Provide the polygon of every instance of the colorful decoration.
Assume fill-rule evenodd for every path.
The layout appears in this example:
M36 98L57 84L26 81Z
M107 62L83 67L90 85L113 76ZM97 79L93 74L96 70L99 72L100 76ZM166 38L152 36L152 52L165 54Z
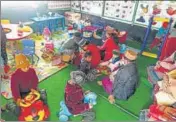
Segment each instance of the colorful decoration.
M152 23L152 27L159 28L162 26L162 22L163 22L166 20L163 18L171 19L170 18L176 19L176 8L175 10L176 5L176 1L166 1L160 0L162 1L139 1L139 3L136 13L135 20L135 24L139 24L147 26L148 24L149 26L149 21L151 17L151 16L155 16L161 19L156 19L159 21L155 21ZM148 13L147 11L148 8ZM167 21L168 21L167 19L166 22Z
M102 15L103 7L103 1L81 1L81 11L89 13L89 14Z
M23 99L23 102L20 103L21 111L19 118L19 121L43 121L45 120L49 117L50 113L48 107L45 105L44 104L40 99L39 101L40 97L40 96L39 92L38 92L34 90L33 92L32 92Z
M48 27L45 27L43 31L43 35L45 40L48 41L49 41L51 36L51 32Z
M113 18L117 18L125 21L129 21L132 22L133 15L135 7L136 2L134 1L105 1L105 5L104 16ZM143 10L147 12L147 9Z

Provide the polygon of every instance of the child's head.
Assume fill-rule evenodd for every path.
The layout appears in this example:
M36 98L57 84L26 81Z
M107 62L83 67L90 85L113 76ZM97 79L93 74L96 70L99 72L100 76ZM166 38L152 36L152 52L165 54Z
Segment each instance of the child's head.
M15 60L16 66L17 69L21 69L22 71L27 72L29 68L30 64L28 59L25 55L21 54L19 54L15 56Z
M84 83L84 80L85 76L83 75L86 75L82 72L78 71L72 71L70 74L71 80L68 82L71 84L79 84L80 85Z
M85 39L81 39L78 43L78 44L82 49L86 51L87 49L87 47L89 43L90 42Z
M92 56L91 52L87 51L84 55L84 59L88 62L90 62L92 60Z
M82 36L83 35L79 32L75 32L74 35L74 37L81 38Z

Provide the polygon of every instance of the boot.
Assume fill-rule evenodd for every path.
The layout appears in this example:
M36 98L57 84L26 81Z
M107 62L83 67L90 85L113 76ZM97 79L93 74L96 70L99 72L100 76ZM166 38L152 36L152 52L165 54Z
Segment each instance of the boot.
M40 91L39 89L40 96L41 94L41 99L44 103L45 104L47 105L47 94L45 89L41 89Z

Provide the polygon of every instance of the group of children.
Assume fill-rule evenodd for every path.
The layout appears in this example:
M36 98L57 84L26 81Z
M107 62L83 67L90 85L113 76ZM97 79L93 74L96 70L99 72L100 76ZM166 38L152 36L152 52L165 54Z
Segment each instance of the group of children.
M86 115L89 116L91 115L93 111L90 112L90 108L91 110L93 106L89 104L85 104L83 101L84 95L85 94L81 87L84 83L88 83L91 81L95 81L100 72L101 72L98 67L105 66L110 70L110 74L108 74L104 79L103 77L102 81L97 81L98 85L102 85L104 89L109 95L108 99L110 103L114 103L115 102L115 98L122 100L126 100L133 95L138 85L139 80L137 68L135 61L137 58L137 53L131 50L126 50L120 51L120 47L117 42L118 40L116 33L117 30L112 29L114 28L109 28L107 29L106 30L106 40L105 40L103 45L101 46L97 46L93 44L92 44L85 39L80 37L81 34L79 32L75 33L73 39L69 40L64 44L63 45L63 51L66 50L70 50L70 48L68 48L68 42L70 46L72 40L72 47L79 47L79 51L72 50L74 56L72 56L73 63L77 65L78 67L76 71L72 71L71 74L71 80L68 81L65 90L65 101L66 105L72 114L79 114L87 112L89 112L90 113ZM79 38L77 38L77 35L79 35ZM123 47L124 49L124 44Z
M91 81L95 81L97 77L101 71L97 69L100 66L107 66L110 70L110 74L100 81L98 81L98 84L103 86L105 90L109 95L109 99L110 103L114 103L116 98L123 100L127 100L131 96L133 95L137 87L138 81L138 76L137 69L135 61L137 57L137 54L131 50L128 50L122 53L118 44L117 30L110 27L106 29L106 37L102 46L97 46L82 38L82 34L78 32L75 33L73 37L62 45L61 50L62 55L66 54L70 55L71 59L70 59L73 64L77 65L77 70L70 72L71 78L67 83L65 89L65 103L67 107L71 114L76 115L81 114L84 120L91 120L95 119L95 113L92 111L93 105L88 103L83 103L84 95L91 91L84 92L81 86L82 85ZM11 88L12 94L14 101L11 109L16 112L16 115L19 115L21 111L20 107L20 103L25 101L23 100L31 91L37 91L41 94L41 90L38 87L38 78L34 68L32 68L28 59L25 55L21 54L17 54L15 57L16 70L11 76ZM41 97L42 101L47 105L46 92L42 91L45 93ZM4 110L9 106L8 104L0 110ZM6 65L7 60L4 57L4 64ZM3 53L2 57L7 54L2 51Z
M139 81L139 77L137 68L136 63L137 55L135 51L125 49L121 51L124 45L119 46L118 41L118 31L111 27L107 27L103 46L97 46L82 38L82 34L78 32L74 33L73 37L62 45L61 55L69 54L71 58L71 62L78 67L76 71L72 71L70 74L71 77L68 81L65 88L65 95L64 99L67 107L71 114L76 115L82 114L83 120L87 120L91 121L95 119L95 113L92 109L93 105L88 103L84 103L83 99L85 95L91 91L84 91L81 86L86 83L88 83L91 81L95 81L101 71L97 67L105 66L110 71L108 75L103 78L102 80L97 82L97 84L103 87L105 91L109 94L108 99L110 103L114 103L116 99L122 100L126 100L132 96L135 92L138 86ZM15 55L16 70L11 77L11 89L14 101L15 110L17 110L17 116L20 112L20 108L19 106L20 102L23 102L23 98L27 95L34 90L41 92L38 88L38 78L34 69L30 67L30 63L26 56L22 54ZM173 71L176 67L175 62L176 53L174 53L172 57L173 61L169 60L163 62L161 61L153 68L157 71L161 70L165 73L168 67ZM164 74L167 78L163 84L164 85L158 84L159 86L163 86L163 89L167 89L170 84L172 79L175 79L175 75L172 71L172 73L167 75ZM4 52L4 48L1 48L1 56L4 60L4 64L7 68L7 59L6 52ZM41 98L46 105L47 103L46 94ZM171 94L175 97L175 93L170 92L176 87L168 89ZM166 63L171 63L172 66L168 64L166 68L160 68L166 66ZM156 99L161 95L159 93L156 95ZM1 47L5 47L3 45L5 43L1 43ZM151 69L149 67L148 72L150 73ZM171 79L167 80L171 77Z

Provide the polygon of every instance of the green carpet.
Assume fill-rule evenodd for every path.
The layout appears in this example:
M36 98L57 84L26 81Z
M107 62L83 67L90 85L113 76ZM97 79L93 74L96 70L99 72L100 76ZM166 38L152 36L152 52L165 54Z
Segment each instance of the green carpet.
M140 77L140 83L138 88L135 93L128 101L124 101L116 100L116 104L132 113L137 116L138 116L141 109L146 109L151 103L151 86L147 79L147 73L146 69L148 65L156 63L156 59L151 58L142 56L139 56L137 60L138 70ZM48 102L51 113L50 120L54 121L58 121L58 117L56 115L60 108L59 103L64 97L64 91L65 85L70 76L69 77L70 71L74 70L75 68L71 65L66 68L53 75L39 84L39 87L47 90L48 98ZM99 77L95 82L91 82L87 84L85 84L84 89L86 90L90 90L97 93L98 94L97 105L93 108L96 112L96 120L98 121L103 120L101 121L110 120L137 120L136 118L128 114L123 111L118 107L109 103L107 100L108 95L105 92L102 87L97 85L97 81L102 79L102 77ZM2 113L2 119L9 121L13 121L18 120L11 113L7 113L6 112ZM135 48L139 49L140 45L130 41L128 45ZM81 118L79 117L71 117L71 120L81 120ZM3 104L4 104L8 101L2 97L1 102Z
M127 101L122 101L116 100L116 103L134 114L138 116L140 110L144 108L147 108L151 102L151 96L150 98L151 93L151 89L149 84L146 78L147 74L146 69L147 65L155 63L155 59L153 59L142 56L138 58L137 62L139 70L140 78L140 82L141 80L139 87L134 95ZM64 93L64 89L66 82L69 78L70 71L76 69L72 66L68 66L70 67L66 68L52 76L47 79L39 84L40 89L41 88L45 88L47 90L48 98L48 102L51 113L50 120L58 120L56 114L59 110L59 103L62 99L63 101ZM106 94L101 86L98 86L96 82L92 82L85 85L84 88L88 90L92 90L98 94L102 95L105 97L99 96L97 101L98 103L94 108L96 112L96 120L135 120L137 119L133 117L120 110L119 108L114 105L112 105L104 98L107 98L107 94ZM15 120L15 117L9 117L10 113L3 113L2 115L2 119L8 120L10 121ZM72 116L71 120L79 120L82 118L78 117L73 118ZM3 97L1 101L3 105L7 102ZM109 116L108 112L111 112L111 116ZM98 80L102 79L101 78L101 77L97 79Z

